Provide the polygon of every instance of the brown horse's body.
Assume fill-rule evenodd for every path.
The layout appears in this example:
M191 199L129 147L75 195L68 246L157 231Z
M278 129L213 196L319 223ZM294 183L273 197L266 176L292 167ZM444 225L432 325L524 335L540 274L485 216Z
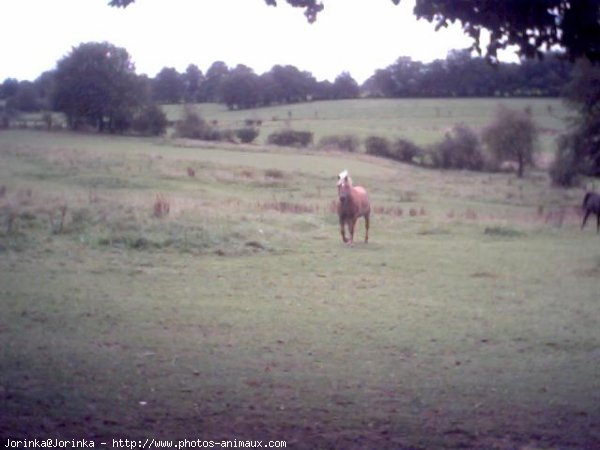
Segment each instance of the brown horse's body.
M367 192L363 187L359 186L354 187L346 170L338 175L338 212L341 235L344 243L353 244L354 231L357 219L364 216L365 222L365 243L368 243L368 237L370 218L370 204ZM345 229L347 225L349 233L349 240L346 236Z

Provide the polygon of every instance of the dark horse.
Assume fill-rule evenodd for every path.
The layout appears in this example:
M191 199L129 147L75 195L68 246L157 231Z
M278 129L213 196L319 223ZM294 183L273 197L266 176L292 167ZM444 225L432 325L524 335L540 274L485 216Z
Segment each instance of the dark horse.
M339 200L337 209L343 242L353 245L354 230L357 220L361 217L365 217L365 243L368 243L368 238L370 214L370 205L367 192L363 187L359 186L353 187L351 178L346 170L339 174L337 183ZM345 229L346 224L349 232L349 239L346 238Z
M590 214L596 214L597 218L597 232L600 232L600 195L596 193L592 192L587 192L584 198L582 207L584 211L584 216L581 228L583 229Z

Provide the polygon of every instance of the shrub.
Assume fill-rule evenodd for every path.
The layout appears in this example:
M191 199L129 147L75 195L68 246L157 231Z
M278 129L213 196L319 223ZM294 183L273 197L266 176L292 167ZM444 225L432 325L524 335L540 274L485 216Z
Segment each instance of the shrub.
M457 169L482 170L484 166L484 158L479 139L475 132L469 127L463 124L459 124L454 127L451 132L446 134L444 140L434 145L430 151L433 166L445 169Z
M259 134L259 130L253 127L248 127L236 130L235 134L239 140L243 143L251 143L257 138Z
M365 140L366 153L391 159L402 162L412 163L415 157L423 155L424 151L410 140L401 138L391 143L387 138L376 136L370 136Z
M255 126L259 126L259 128L262 124L262 119L245 119L244 122L247 128L252 128Z
M482 139L491 151L497 162L500 163L504 160L512 160L518 162L518 176L522 177L525 166L533 164L533 156L536 146L539 133L529 110L522 111L512 110L501 105L497 110L495 119L483 132Z
M557 148L555 158L549 171L552 182L556 185L566 187L573 186L581 170L579 160L573 143L574 135L564 135L559 137L557 144Z
M408 163L412 163L415 157L421 156L423 154L423 150L418 146L411 141L406 139L398 139L394 144L392 150L393 158L399 161Z
M318 144L322 148L332 148L346 151L351 152L355 152L358 148L360 143L357 137L352 135L346 134L348 135L332 135L323 137Z
M265 176L269 178L276 179L283 179L285 176L284 172L278 169L268 169L266 170L265 171Z
M195 112L188 108L186 108L184 118L176 123L175 129L176 129L175 133L177 137L202 140L208 140L212 141L221 139L221 133L209 124L200 116Z
M143 135L152 136L159 136L165 133L168 124L166 115L159 106L152 104L142 109L133 119L132 127L135 132Z
M383 137L375 136L369 136L365 141L365 146L367 154L389 158L391 155L391 146L389 140Z
M270 144L281 146L306 147L310 145L313 141L313 133L306 131L283 130L281 131L275 132L268 136L267 141Z
M212 132L206 140L217 140L224 141L232 143L236 143L235 137L236 135L235 131L230 129L225 129L221 131L212 127Z

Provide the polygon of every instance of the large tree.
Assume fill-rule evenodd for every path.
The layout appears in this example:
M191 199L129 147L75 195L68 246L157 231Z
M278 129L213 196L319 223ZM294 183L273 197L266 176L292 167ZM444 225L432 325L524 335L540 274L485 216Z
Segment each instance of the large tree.
M140 105L142 88L135 73L134 66L126 50L105 42L101 43L92 42L83 44L73 49L71 53L58 62L55 77L54 108L66 114L70 128L76 128L85 123L97 127L100 132L106 129L116 131L120 126L118 122Z
M229 67L222 61L216 61L207 69L206 76L199 90L199 101L206 102L218 102L222 101L220 83L226 78L229 73Z
M481 31L487 29L490 33L490 41L485 50L488 59L496 60L498 50L514 45L518 47L517 51L521 56L528 57L540 56L543 52L558 46L563 47L572 60L585 56L591 61L600 62L600 6L598 0L416 0L414 13L418 19L423 18L434 23L437 29L448 26L449 23L460 22L464 30L473 40L473 48L481 52ZM304 9L307 19L311 22L315 21L319 12L325 8L325 0L284 0L290 5ZM109 4L113 6L125 7L136 0L110 0ZM269 5L277 5L277 0L263 0ZM390 0L395 4L399 4L401 0Z
M360 89L357 82L354 79L348 72L343 72L337 76L333 84L334 95L336 99L347 99L358 98L360 94Z
M221 97L229 109L246 109L256 107L260 101L260 85L259 77L248 67L244 65L238 65L223 79L220 85Z
M301 72L297 67L291 65L276 65L270 71L274 85L274 91L276 95L276 101L283 103L292 103L306 101L310 95L316 81L310 72Z
M169 68L165 67L154 78L152 91L154 100L160 103L168 103L175 104L180 103L184 96L185 86L185 82L183 78L175 68Z

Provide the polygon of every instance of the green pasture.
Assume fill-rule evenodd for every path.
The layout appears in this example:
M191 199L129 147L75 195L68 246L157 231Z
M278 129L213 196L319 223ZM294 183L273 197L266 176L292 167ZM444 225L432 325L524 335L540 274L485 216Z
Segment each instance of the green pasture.
M283 440L293 449L591 449L600 447L600 282L600 238L592 225L580 231L582 189L554 189L543 171L529 171L523 180L512 175L429 170L357 154L184 141L4 129L0 141L0 438L137 439ZM316 103L293 107L291 127L310 124L324 132L368 134L378 121L364 118L376 113L426 141L434 135L426 128L436 101L426 100L402 110L397 102L360 112L340 104ZM334 207L336 174L346 168L370 192L373 209L370 243L362 243L364 228L360 220L354 248L341 243ZM212 106L204 113L212 120L229 123L264 114L263 128L283 126L269 119L287 108L229 112ZM473 104L456 101L452 116L458 119L457 105L467 105L461 119L474 127L486 121ZM551 128L559 128L543 102L524 101ZM430 126L440 130L453 120L442 116ZM562 110L553 102L552 115Z
M496 98L471 99L375 99L320 101L247 110L229 111L224 105L210 104L199 104L192 107L203 117L210 121L215 121L220 128L236 129L244 126L247 120L261 123L258 141L264 144L268 135L275 131L288 128L313 131L316 144L322 137L334 134L351 134L362 140L372 135L387 137L393 139L402 138L409 139L420 145L428 145L443 139L444 135L457 124L464 123L479 131L492 122L496 107L502 105L515 110L530 109L540 129L540 150L555 152L554 138L568 126L565 119L572 114L561 99L535 98L512 99ZM164 108L170 120L177 120L183 115L183 105L169 105Z

